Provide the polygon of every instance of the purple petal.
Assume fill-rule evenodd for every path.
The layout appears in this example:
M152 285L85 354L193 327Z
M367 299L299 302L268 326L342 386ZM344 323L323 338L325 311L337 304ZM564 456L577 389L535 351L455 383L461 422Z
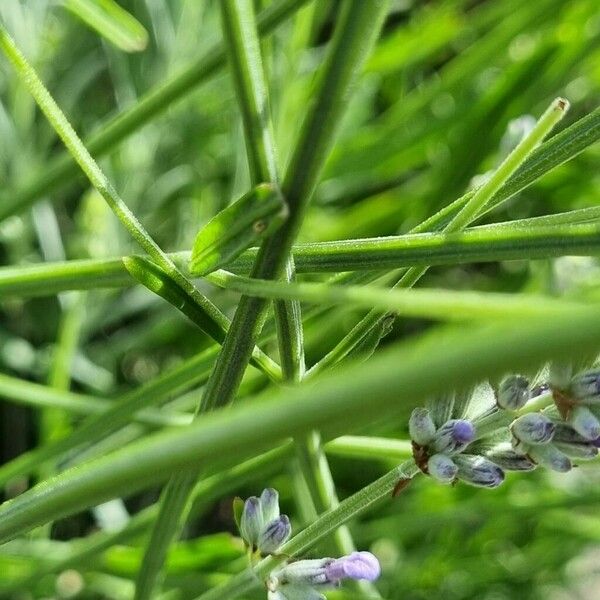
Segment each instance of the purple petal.
M464 420L456 420L453 426L453 436L456 441L460 443L467 443L472 441L474 436L474 428L471 422Z
M328 579L333 582L337 581L345 577L358 580L361 579L372 581L376 580L380 574L380 567L379 562L375 556L369 552L352 552L354 553L336 560L326 567L326 571Z

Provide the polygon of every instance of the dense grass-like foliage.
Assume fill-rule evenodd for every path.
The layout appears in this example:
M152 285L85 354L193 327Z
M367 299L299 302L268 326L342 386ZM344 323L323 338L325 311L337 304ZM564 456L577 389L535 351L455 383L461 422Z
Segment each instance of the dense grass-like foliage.
M3 0L0 14L0 598L162 599L335 598L535 600L597 597L600 536L597 520L600 430L600 271L596 257L600 250L600 149L600 8L591 0L443 0L439 2L376 0Z

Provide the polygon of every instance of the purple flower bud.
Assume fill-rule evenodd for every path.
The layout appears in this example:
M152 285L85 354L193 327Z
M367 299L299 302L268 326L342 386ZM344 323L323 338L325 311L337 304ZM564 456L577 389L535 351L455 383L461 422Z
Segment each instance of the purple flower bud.
M342 557L331 562L325 568L327 578L329 583L336 583L344 578L349 578L357 580L362 580L375 581L379 576L381 571L379 562L375 556L369 552L354 552L347 556Z
M252 496L245 501L240 523L240 533L247 545L254 549L256 547L263 524L260 502L259 498Z
M452 483L455 479L458 472L458 468L451 458L443 454L434 454L428 459L427 468L429 475L438 481L445 483Z
M577 432L569 425L565 423L560 422L555 424L555 432L553 438L553 442L560 443L585 443L589 441Z
M411 439L417 444L423 446L428 444L434 439L436 428L428 410L426 408L418 407L413 410L409 420L409 434Z
M526 378L520 375L509 375L502 380L499 386L497 394L497 403L499 407L505 410L517 410L525 406L530 397L529 382Z
M570 381L569 391L574 398L588 404L596 404L600 403L600 370L591 370L578 373Z
M566 455L571 458L583 460L592 460L598 456L598 448L592 443L567 443L557 442L555 444L556 448Z
M265 488L260 497L260 501L262 513L263 523L269 523L280 516L279 501L279 494L274 488Z
M436 451L440 453L451 454L463 451L474 438L475 432L473 425L470 421L459 419L451 419L441 426L437 431L433 446Z
M281 515L265 525L262 530L259 536L257 545L258 549L262 555L272 554L276 552L279 548L291 535L291 525L287 515Z
M555 427L551 420L540 413L529 413L515 419L510 426L511 431L516 441L528 445L546 444L551 441L555 431Z
M530 471L535 469L536 465L526 456L517 452L511 448L509 444L502 444L485 453L486 457L499 467L506 471Z
M580 405L573 407L568 418L568 422L572 427L573 429L587 440L594 440L600 437L600 423L593 413L585 406Z
M559 472L568 472L572 467L569 457L558 449L554 444L531 446L528 450L528 456L536 463L552 470Z
M499 486L504 480L504 473L502 469L489 460L480 456L459 454L453 459L458 467L458 475L459 479L469 484L480 487L494 488Z

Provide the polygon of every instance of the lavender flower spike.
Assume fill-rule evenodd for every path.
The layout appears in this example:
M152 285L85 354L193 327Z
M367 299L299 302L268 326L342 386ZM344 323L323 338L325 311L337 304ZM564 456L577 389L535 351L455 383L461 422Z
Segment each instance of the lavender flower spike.
M325 567L325 571L328 582L335 584L343 578L349 578L357 580L362 580L375 581L379 576L381 571L379 561L374 555L369 552L361 551L363 552L354 552L347 556L342 557L331 562Z
M276 552L279 548L291 535L291 525L287 515L281 515L265 525L260 534L257 545L258 549L262 555L272 554Z
M470 421L459 419L451 419L438 429L433 445L436 452L440 453L451 454L463 451L474 438L475 432L473 425Z
M546 444L550 442L554 434L555 428L554 424L546 417L540 413L529 413L515 419L509 427L516 441L528 445Z

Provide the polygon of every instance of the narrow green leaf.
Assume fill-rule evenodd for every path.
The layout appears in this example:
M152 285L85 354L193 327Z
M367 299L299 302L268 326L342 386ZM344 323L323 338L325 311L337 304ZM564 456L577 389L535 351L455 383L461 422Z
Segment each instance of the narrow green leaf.
M90 27L117 47L126 52L139 52L146 48L148 41L148 33L138 20L113 0L65 0L65 7Z
M238 276L222 271L210 275L210 280L224 287L246 294L279 299L298 299L308 302L321 303L350 304L387 311L392 311L405 316L462 321L476 319L504 319L546 315L551 316L568 308L575 310L583 306L576 302L545 297L537 295L523 295L453 291L438 289L390 289L371 286L337 286L325 283L290 283L259 280ZM385 330L379 323L375 330L379 340ZM370 329L363 340L367 342L372 331ZM387 328L391 325L386 321Z
M269 236L281 226L287 216L287 207L277 185L264 183L257 186L225 209L220 212L199 231L195 240L190 261L190 274L197 276L204 275L230 263L244 251Z

